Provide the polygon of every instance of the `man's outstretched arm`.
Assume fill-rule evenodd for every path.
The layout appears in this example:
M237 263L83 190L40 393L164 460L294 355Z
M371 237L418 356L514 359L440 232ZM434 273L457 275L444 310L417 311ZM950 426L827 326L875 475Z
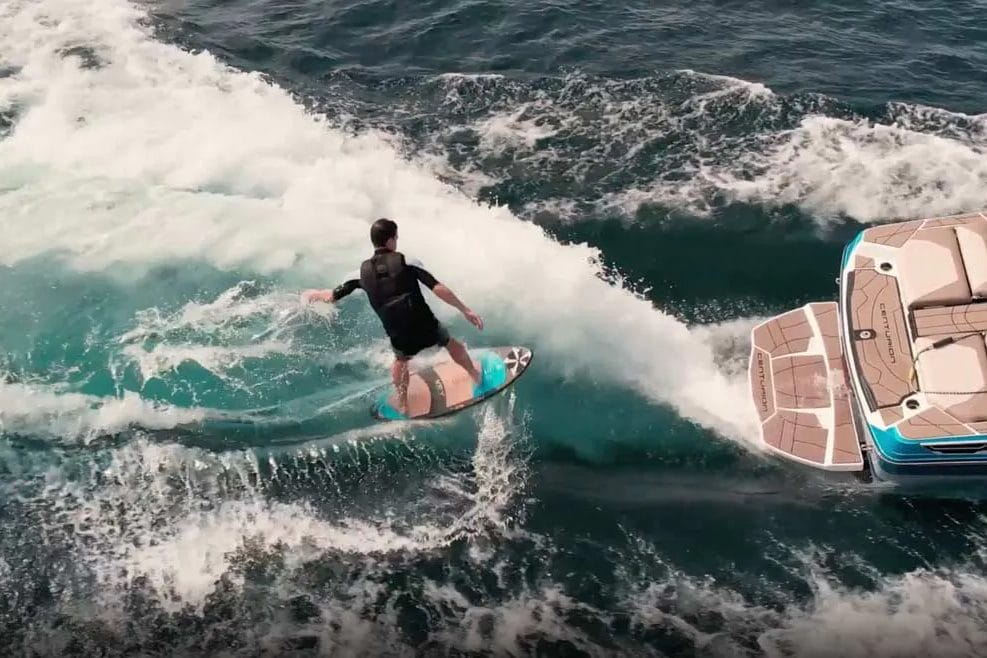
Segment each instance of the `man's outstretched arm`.
M322 301L332 303L338 301L362 286L358 279L351 279L338 286L334 289L321 289L306 290L302 295L303 300L308 301Z
M463 304L450 288L439 282L427 271L420 267L416 266L411 266L420 282L430 288L437 297L446 303L460 311L468 321L478 328L482 330L483 326L482 318Z

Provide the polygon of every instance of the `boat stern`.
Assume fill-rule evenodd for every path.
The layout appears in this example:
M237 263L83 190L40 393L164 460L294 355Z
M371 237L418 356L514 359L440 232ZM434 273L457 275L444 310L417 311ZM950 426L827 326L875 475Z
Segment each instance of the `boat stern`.
M844 251L840 277L840 332L847 377L858 403L856 408L858 427L874 476L898 481L987 474L987 271L987 216L979 213L916 220L873 226L859 233Z
M786 459L828 471L860 471L865 467L852 415L853 395L847 383L840 346L838 308L835 302L811 303L773 318L753 328L749 370L751 395L761 424L761 440L765 448Z

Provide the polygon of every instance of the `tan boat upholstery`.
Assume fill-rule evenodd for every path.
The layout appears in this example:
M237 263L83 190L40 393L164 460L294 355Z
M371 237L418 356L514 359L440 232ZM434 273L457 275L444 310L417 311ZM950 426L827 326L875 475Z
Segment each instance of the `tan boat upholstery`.
M983 298L987 297L987 222L977 222L966 225L959 226L955 229L960 250L970 289L974 297Z
M940 337L948 335L958 335L973 332L987 332L987 302L941 307L933 307L913 310L913 323L917 336L933 336Z
M897 271L904 303L910 308L969 303L972 298L957 238L955 229L949 227L920 231L903 245L898 260Z
M928 401L963 422L987 420L987 393L976 393L976 391L987 391L987 346L983 335L975 334L961 338L955 342L941 347L928 349L937 339L919 336L915 342L916 361L915 366L921 391L925 392Z

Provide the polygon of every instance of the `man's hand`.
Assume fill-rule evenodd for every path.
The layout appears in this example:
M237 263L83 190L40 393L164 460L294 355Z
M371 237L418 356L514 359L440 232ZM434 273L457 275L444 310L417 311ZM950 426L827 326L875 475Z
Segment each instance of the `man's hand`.
M318 301L322 301L333 304L334 300L333 290L307 290L302 293L302 300L305 302Z
M483 319L470 309L466 308L463 312L464 317L472 324L476 327L481 330L483 329Z
M438 297L445 302L460 311L467 320L479 329L483 329L483 321L477 314L463 304L451 290L443 284L437 282L431 291Z

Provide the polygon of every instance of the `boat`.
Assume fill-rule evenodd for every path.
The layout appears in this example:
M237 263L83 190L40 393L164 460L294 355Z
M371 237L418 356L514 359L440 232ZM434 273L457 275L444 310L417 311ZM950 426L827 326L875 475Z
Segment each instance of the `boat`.
M836 301L813 302L771 318L752 329L749 367L750 389L765 448L785 459L822 471L854 473L863 479L908 483L961 479L967 482L987 481L987 247L987 213L976 213L896 222L870 227L858 233L843 249Z

